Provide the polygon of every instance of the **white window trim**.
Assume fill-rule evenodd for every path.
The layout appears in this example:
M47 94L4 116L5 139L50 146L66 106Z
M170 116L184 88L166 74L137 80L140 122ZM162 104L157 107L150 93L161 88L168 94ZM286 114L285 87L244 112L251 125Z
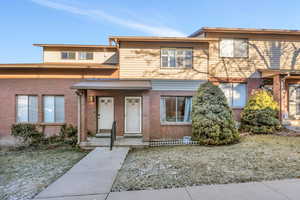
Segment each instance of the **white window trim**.
M82 51L78 52L78 60L94 60L94 52L91 52ZM92 58L91 59L87 59L87 54L90 53L92 54ZM82 59L80 54L81 54L84 53L86 54L85 59Z
M231 92L230 90L231 96L230 94L231 101L230 99L231 103L230 103L228 102L230 107L233 109L242 109L245 107L243 106L233 106L234 99L233 99L234 97L233 92L233 88L234 84L241 84L245 85L245 105L246 105L248 97L247 87L247 83L243 82L240 83L236 82L223 82L219 84L230 84ZM226 99L227 101L227 98ZM231 104L231 107L230 105Z
M161 118L161 114L160 115L160 121L161 125L188 125L192 124L192 118L191 121L187 122L181 121L183 122L177 121L178 119L177 113L178 113L177 107L178 103L178 97L187 97L185 98L190 97L191 99L194 97L190 96L162 96L161 95L160 100L163 98L173 97L176 98L176 112L175 116L176 120L175 122L163 121ZM192 111L192 104L191 106L191 113ZM160 112L161 112L161 108L162 109L160 106Z
M222 58L248 58L249 56L249 39L247 38L221 38L219 42L219 57ZM247 43L247 55L245 56L235 56L235 52L234 41L236 40L245 40ZM232 56L222 56L221 53L221 44L222 40L232 40L232 43L233 47L232 45L233 51Z
M77 56L77 52L75 51L61 51L60 53L61 57L60 55L61 60L76 60ZM75 54L75 58L63 58L62 54L64 53L69 53L67 54L72 53L74 53Z
M15 101L15 110L16 108L15 117L15 122L18 123L31 123L33 124L38 123L39 119L39 112L38 99L38 95L28 95L18 94L17 96L16 94ZM26 96L27 98L27 111L28 109L27 116L27 121L18 121L18 113L19 111L18 106L19 108L18 103L18 97L20 96ZM29 97L36 97L37 103L36 107L37 115L37 120L34 122L30 122L29 119L30 118L29 115L30 114L29 111Z
M43 114L42 112L43 119L42 119L44 124L64 124L66 121L66 111L65 113L66 107L65 96L63 95L43 95L42 98L42 110ZM52 122L45 122L45 97L48 96L54 97L54 121ZM56 106L55 105L55 97L57 97L58 96L63 97L64 99L64 111L63 109L64 115L64 121L62 122L56 122L55 115Z
M161 68L166 69L193 69L193 61L194 57L193 56L194 52L192 46L191 48L183 47L182 48L180 47L176 48L172 47L168 48L170 47L162 47L160 51L160 62L161 60L160 64ZM184 60L184 65L182 66L177 66L177 52L178 48L180 50L190 50L192 52L191 61L191 67L186 67L186 64ZM168 59L168 66L163 66L163 61L162 57L167 55L164 55L162 53L163 50L175 50L175 67L173 67L169 66L170 62L170 57L168 53L167 57ZM169 51L167 52L169 53ZM185 58L185 55L184 56Z

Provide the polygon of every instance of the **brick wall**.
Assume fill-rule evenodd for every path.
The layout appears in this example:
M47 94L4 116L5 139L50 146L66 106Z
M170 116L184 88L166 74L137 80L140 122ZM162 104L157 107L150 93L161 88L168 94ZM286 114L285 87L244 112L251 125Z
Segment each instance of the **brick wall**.
M0 137L10 136L10 128L12 124L16 122L16 95L20 94L25 95L38 95L38 123L42 122L43 115L42 110L42 95L64 95L65 99L65 122L76 125L77 121L77 100L76 96L75 91L70 89L71 85L81 80L82 79L0 79ZM60 126L61 125L55 124L45 126L45 134L50 135L55 134L59 132Z

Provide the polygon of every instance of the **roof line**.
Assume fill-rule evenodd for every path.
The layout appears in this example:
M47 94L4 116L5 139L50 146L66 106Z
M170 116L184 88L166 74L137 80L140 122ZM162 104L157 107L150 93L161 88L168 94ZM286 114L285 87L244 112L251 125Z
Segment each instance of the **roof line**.
M18 63L14 64L0 64L0 69L2 68L9 69L20 68L18 69L25 68L44 68L63 69L71 69L69 68L76 69L89 68L94 69L92 68L99 69L117 69L119 65L115 64L106 64L88 63L22 63L16 64Z
M300 30L279 29L270 29L246 28L235 28L217 27L201 27L203 28L199 29L187 37L194 37L202 33L210 32L221 33L241 33L260 34L269 34L288 35L300 35Z
M198 38L180 37L163 37L145 36L110 36L109 39L109 41L113 41L117 42L122 41L158 41L173 42L171 41L178 42L206 42L218 40L219 39L211 38Z
M70 47L87 48L117 48L116 46L108 45L97 45L81 44L33 44L33 46L46 47Z

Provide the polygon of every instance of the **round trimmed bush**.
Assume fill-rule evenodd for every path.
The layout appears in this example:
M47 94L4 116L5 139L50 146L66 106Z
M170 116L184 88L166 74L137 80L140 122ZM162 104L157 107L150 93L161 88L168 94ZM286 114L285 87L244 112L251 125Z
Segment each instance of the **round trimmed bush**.
M201 85L198 90L196 95L193 99L192 118L192 129L193 139L199 141L200 144L209 145L219 145L230 144L238 142L240 137L237 129L236 124L233 118L232 111L228 104L225 96L221 89L209 82L208 82Z
M274 100L272 95L268 91L264 90L256 90L250 97L241 115L241 125L240 130L245 131L257 134L270 134L276 131L281 129L281 125L278 116L279 108L278 103Z

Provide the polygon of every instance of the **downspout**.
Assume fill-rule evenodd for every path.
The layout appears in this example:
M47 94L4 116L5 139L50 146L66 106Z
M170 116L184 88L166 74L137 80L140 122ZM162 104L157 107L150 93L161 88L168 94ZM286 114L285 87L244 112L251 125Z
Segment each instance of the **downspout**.
M81 102L82 104L81 99L82 93L78 91L74 92L77 94L77 103L78 101L77 106L77 145L79 145L81 141Z

